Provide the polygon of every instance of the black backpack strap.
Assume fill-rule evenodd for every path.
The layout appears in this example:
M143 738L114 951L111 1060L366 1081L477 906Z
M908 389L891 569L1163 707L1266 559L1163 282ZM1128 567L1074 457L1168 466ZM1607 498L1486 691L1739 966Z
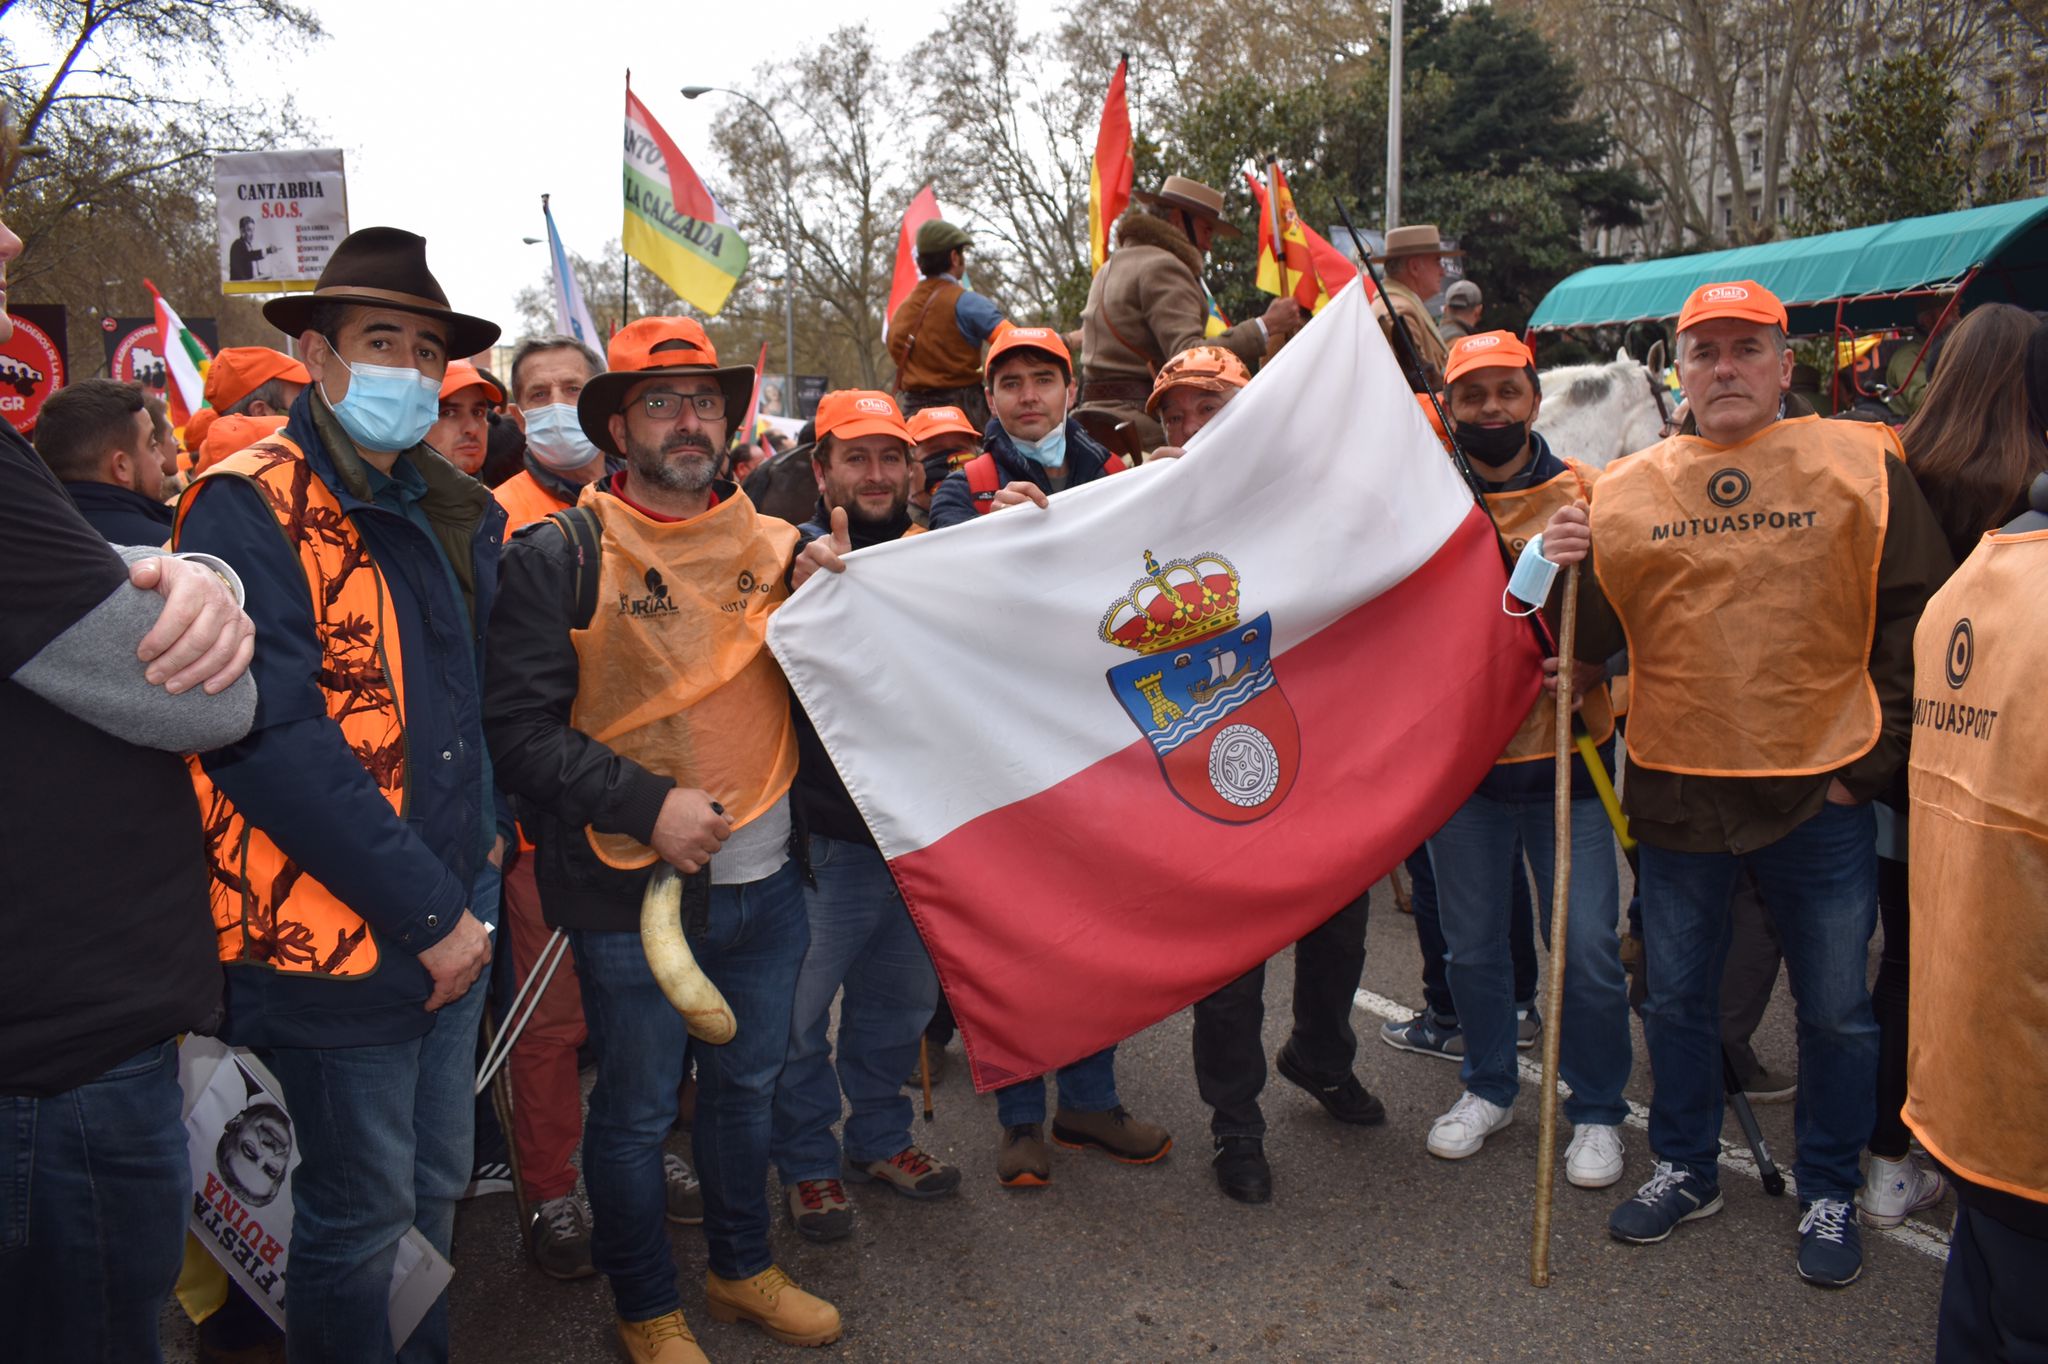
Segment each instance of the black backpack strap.
M600 577L601 532L596 516L589 508L574 506L550 514L548 518L569 542L574 558L575 615L573 619L576 628L587 628L594 617Z

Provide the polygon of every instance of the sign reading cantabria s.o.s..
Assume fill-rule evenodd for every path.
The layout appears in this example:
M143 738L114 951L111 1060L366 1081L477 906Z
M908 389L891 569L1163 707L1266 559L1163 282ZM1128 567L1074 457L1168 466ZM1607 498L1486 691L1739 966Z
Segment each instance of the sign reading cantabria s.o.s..
M222 287L225 294L261 294L313 289L332 252L349 231L343 155L340 149L225 154L215 157Z

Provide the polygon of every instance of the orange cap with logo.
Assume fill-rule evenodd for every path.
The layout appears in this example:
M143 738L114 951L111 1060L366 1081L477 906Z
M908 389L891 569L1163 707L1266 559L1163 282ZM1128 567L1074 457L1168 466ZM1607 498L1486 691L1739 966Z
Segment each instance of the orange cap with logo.
M273 379L304 385L311 384L311 376L300 361L271 347L225 347L215 355L210 363L204 386L205 401L216 411L223 412L242 401L257 388Z
M1073 372L1072 357L1064 341L1055 329L1042 327L1021 327L1005 323L999 326L993 336L984 364L984 374L992 372L999 358L1010 351L1021 349L1035 349L1049 354L1060 362L1071 380Z
M942 434L957 433L979 438L981 433L968 418L962 409L954 406L939 406L925 408L911 414L906 423L913 442L921 444Z
M468 361L457 360L449 362L438 395L443 401L466 388L474 386L484 388L493 404L503 403L505 399L502 390Z
M608 428L611 417L620 413L627 393L645 379L666 374L695 374L714 379L725 399L727 430L743 424L753 393L756 372L752 366L719 366L716 350L700 323L690 318L675 316L651 316L638 319L613 334L606 349L607 370L590 378L577 400L578 421L586 436L605 453L619 455Z
M1492 367L1522 369L1534 367L1534 357L1528 346L1507 330L1494 330L1461 337L1451 346L1445 363L1444 378L1446 387L1470 371Z
M910 429L904 422L893 399L880 391L858 390L841 390L827 393L820 401L814 418L816 434L821 439L828 435L849 439L871 435L891 436L909 443L914 442Z
M1729 318L1789 329L1789 319L1783 303L1776 295L1753 280L1703 284L1690 295L1680 313L1677 330L1682 332L1702 321Z
M1203 345L1189 348L1172 357L1159 371L1146 404L1146 413L1155 415L1166 392L1173 387L1188 387L1216 393L1233 392L1248 385L1251 375L1242 360L1227 349L1217 346Z

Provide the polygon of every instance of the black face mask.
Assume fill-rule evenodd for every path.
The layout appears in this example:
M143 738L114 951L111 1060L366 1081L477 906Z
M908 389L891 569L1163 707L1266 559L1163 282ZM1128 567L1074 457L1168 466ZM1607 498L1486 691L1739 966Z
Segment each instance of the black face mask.
M1511 461L1520 454L1529 437L1528 423L1515 423L1494 427L1482 426L1459 421L1454 424L1455 441L1471 459L1496 468Z

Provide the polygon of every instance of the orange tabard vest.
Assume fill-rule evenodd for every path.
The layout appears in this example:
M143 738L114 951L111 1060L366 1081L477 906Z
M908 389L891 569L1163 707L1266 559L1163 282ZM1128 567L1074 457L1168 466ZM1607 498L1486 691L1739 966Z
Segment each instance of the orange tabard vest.
M677 523L654 522L615 496L586 490L578 504L595 515L602 529L597 603L588 627L572 631L582 681L571 712L571 725L613 751L685 786L703 789L722 805L736 829L768 810L789 790L795 773L797 749L787 681L764 642L768 620L788 594L784 578L799 534L792 524L760 515L743 493L734 492L702 515ZM585 830L594 852L609 865L628 870L653 865L658 854L630 836Z
M534 478L530 470L523 470L491 490L492 494L507 514L506 536L528 524L539 520L570 505L558 499Z
M1676 436L1609 465L1595 485L1591 512L1595 570L1628 638L1631 679L1629 761L1658 771L1729 777L1795 776L1832 772L1869 751L1880 734L1881 714L1867 665L1875 626L1877 573L1889 511L1884 455L1897 453L1896 437L1884 426L1807 417L1778 421L1748 441L1724 448L1695 436Z
M1909 763L1912 926L1906 1122L1938 1160L1974 1183L2048 1203L2048 1049L2048 916L2048 685L2048 638L2041 630L2042 601L2048 600L2048 531L1988 536L1927 604L1915 637L1913 721Z
M299 559L324 661L318 681L330 718L396 813L404 815L409 801L409 770L401 704L403 693L399 634L388 612L387 586L338 501L294 443L280 433L218 462L199 477L180 499L172 547L199 492L214 478L238 477L258 490ZM220 958L313 975L355 976L370 974L378 964L377 944L361 917L300 868L214 786L195 757L190 761L201 809L209 866L209 890Z
M1553 513L1576 499L1589 498L1599 472L1576 461L1566 460L1567 470L1544 483L1522 490L1485 494L1485 499L1499 531L1513 553L1520 556L1528 541L1541 532ZM1514 764L1555 758L1555 702L1549 694L1540 692L1525 719L1497 762ZM1605 683L1587 690L1580 707L1579 717L1596 745L1605 744L1614 734L1614 714Z
M978 386L981 381L981 346L969 341L958 328L954 308L965 287L948 275L924 278L890 319L888 349L898 369L896 388L907 391Z

